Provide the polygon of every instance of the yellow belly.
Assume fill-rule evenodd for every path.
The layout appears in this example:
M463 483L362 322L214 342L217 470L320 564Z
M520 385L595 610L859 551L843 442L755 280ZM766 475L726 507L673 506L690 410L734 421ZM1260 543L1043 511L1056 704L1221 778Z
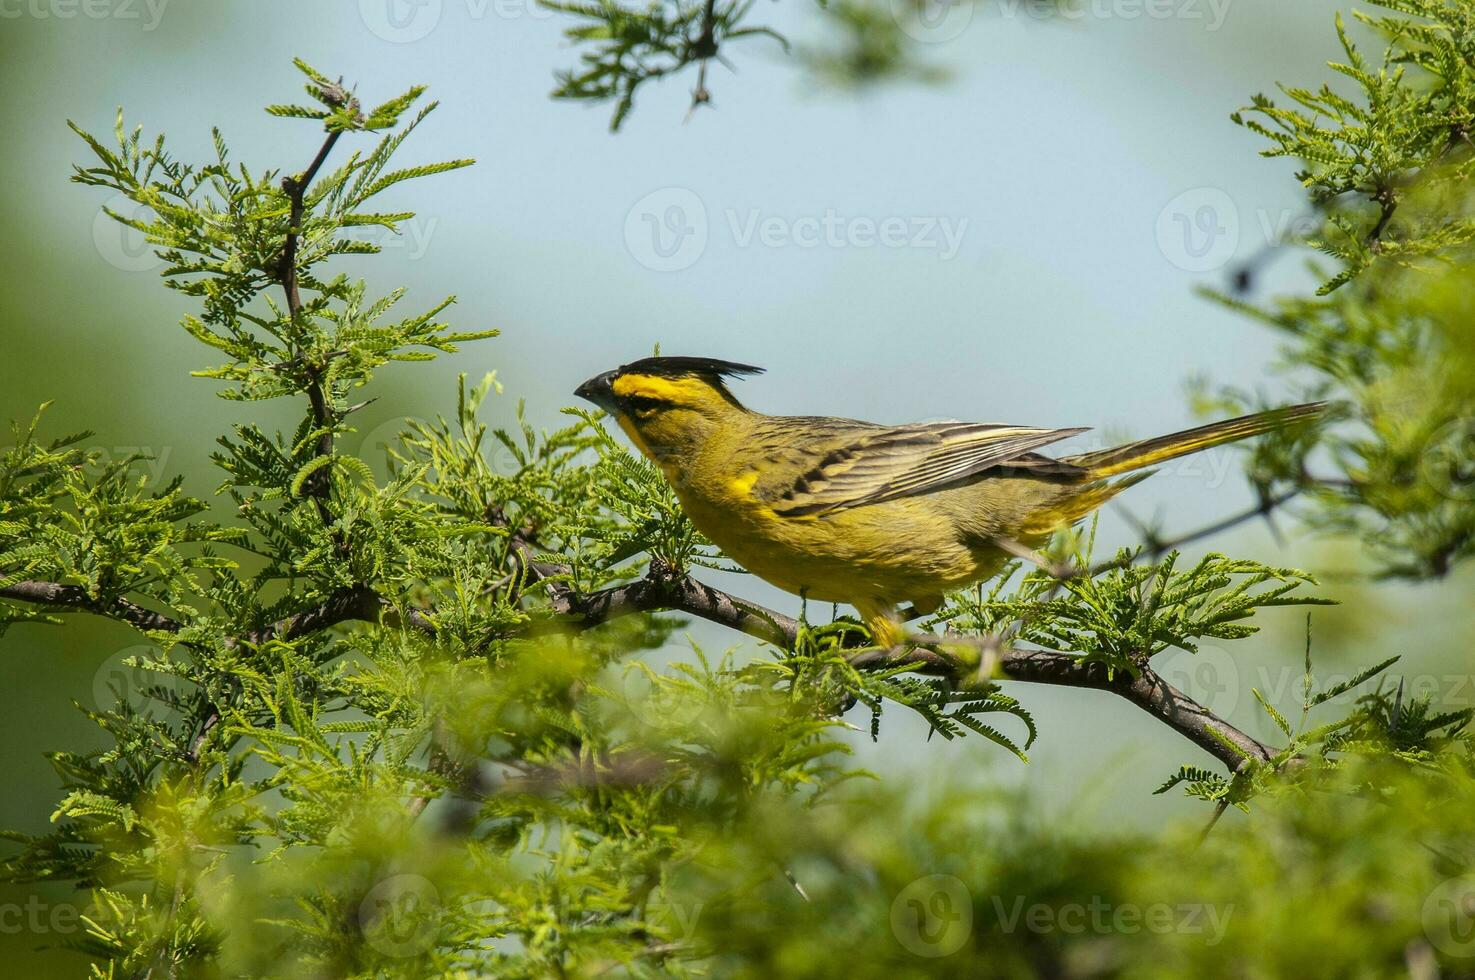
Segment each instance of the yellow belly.
M928 498L905 499L838 511L819 517L781 518L762 504L739 495L720 500L688 488L678 492L686 512L696 526L744 568L781 589L819 601L872 606L928 601L995 573L1002 562L1002 552L964 544L952 524Z

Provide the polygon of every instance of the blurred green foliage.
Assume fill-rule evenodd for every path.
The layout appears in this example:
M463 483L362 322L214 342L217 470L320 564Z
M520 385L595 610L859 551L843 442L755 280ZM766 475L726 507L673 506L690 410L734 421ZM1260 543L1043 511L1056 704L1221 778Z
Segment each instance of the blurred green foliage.
M1287 443L1268 439L1256 447L1249 469L1266 499L1285 486L1315 499L1308 517L1321 528L1355 535L1365 542L1382 576L1408 578L1443 577L1475 552L1475 391L1467 286L1475 238L1468 179L1475 165L1469 106L1475 97L1475 8L1461 0L1391 0L1377 4L1411 17L1376 17L1358 12L1358 19L1388 42L1376 60L1364 55L1339 16L1337 32L1345 57L1329 67L1351 80L1351 96L1328 84L1317 90L1286 86L1287 107L1261 94L1233 120L1272 141L1264 155L1297 157L1305 166L1297 174L1322 220L1320 229L1297 243L1334 260L1332 268L1315 265L1323 283L1314 297L1291 296L1258 306L1221 294L1217 298L1277 329L1286 339L1279 368L1302 394L1339 399L1345 422ZM1226 390L1210 401L1232 410L1265 402L1263 393Z

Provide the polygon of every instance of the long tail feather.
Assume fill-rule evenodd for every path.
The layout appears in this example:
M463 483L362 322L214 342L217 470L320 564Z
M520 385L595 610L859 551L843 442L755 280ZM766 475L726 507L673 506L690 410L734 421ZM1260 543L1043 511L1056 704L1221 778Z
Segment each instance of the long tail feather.
M1099 451L1066 458L1064 461L1087 469L1090 480L1098 480L1126 473L1207 449L1264 433L1319 417L1325 409L1324 401L1281 408L1214 423L1192 429Z

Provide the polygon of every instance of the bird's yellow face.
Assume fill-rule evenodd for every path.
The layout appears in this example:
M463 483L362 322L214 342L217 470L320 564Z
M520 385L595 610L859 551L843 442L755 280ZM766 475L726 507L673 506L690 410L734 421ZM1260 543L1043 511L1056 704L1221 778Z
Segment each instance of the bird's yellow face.
M612 391L620 406L617 418L622 428L644 451L653 456L690 451L707 438L737 406L731 396L705 379L698 377L673 378L634 374L619 377L612 383Z
M596 377L582 385L576 393L609 412L642 453L662 467L670 477L683 461L688 461L737 414L746 412L718 379L700 374L656 374L620 369Z

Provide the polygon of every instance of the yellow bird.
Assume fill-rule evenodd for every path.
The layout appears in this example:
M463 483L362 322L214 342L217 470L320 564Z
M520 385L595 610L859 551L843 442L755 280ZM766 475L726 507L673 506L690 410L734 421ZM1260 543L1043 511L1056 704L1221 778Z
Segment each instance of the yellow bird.
M574 392L611 414L638 449L662 470L694 525L743 567L781 589L818 601L851 603L880 645L896 645L904 638L896 607L909 601L921 615L938 609L945 594L996 575L1009 558L1041 544L1052 532L1089 514L1120 491L1149 475L1142 468L1318 416L1321 402L1274 410L1094 452L1051 459L1036 450L1089 430L950 422L887 426L840 418L769 416L747 409L731 394L724 379L761 373L761 368L708 358L652 356L593 377Z

